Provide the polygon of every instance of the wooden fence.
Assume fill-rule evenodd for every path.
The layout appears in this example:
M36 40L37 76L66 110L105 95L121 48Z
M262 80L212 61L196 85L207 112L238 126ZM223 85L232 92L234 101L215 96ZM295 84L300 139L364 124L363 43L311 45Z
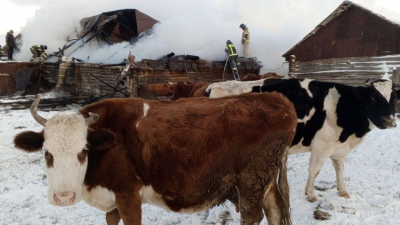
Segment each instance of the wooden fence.
M187 60L143 60L135 63L136 67L131 67L127 74L132 77L133 83L133 90L132 97L140 97L140 86L144 84L149 84L175 82L181 81L194 83L197 82L217 82L222 81L222 77L225 61ZM74 95L81 95L98 97L114 91L109 85L116 86L117 78L124 66L120 64L115 65L78 63L69 65L66 73L64 85L64 91L69 92ZM57 82L58 70L58 64L46 63L45 68L48 72L43 74L44 79L40 82L40 86L44 87L45 91L53 88ZM245 59L241 58L241 64L238 69L241 76L251 73L258 75L261 67L255 59ZM225 75L226 80L234 80L231 70L227 69ZM118 88L124 88L127 84L122 84ZM115 96L123 96L120 93Z

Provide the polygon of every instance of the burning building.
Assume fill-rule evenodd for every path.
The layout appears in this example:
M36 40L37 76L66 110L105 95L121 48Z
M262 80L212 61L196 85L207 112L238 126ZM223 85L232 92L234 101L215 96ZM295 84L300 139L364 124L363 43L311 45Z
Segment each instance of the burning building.
M80 60L63 65L63 90L71 95L86 96L96 99L104 97L121 97L125 96L136 97L147 97L153 99L157 99L159 95L165 95L164 85L157 85L172 82L177 82L181 81L193 83L203 81L213 82L235 79L228 65L225 73L225 61L210 61L204 60L197 56L180 55L176 57L172 54L155 60L145 59L136 62L130 56L127 63L109 64L87 63ZM81 19L80 23L83 29L78 39L71 40L53 55L60 57L64 56L64 51L71 47L67 56L72 56L75 51L89 43L101 45L109 45L126 41L133 44L141 36L150 33L151 29L158 21L136 9L126 9L108 12L94 16ZM57 84L60 72L60 61L56 63L47 62L40 64L30 64L26 62L16 62L0 63L1 82L7 83L1 86L0 94L34 94L53 90ZM240 58L241 64L238 68L239 74L244 75L250 73L258 75L261 67L256 58L248 59ZM128 79L120 80L122 73Z

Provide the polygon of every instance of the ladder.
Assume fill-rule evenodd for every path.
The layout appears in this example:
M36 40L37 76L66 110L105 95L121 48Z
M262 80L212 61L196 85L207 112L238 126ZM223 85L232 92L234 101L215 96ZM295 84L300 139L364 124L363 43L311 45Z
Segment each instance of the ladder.
M229 63L231 70L233 76L236 81L240 81L240 77L237 69L237 78L236 75L231 64L231 60L230 62L229 57L228 55L226 62L225 63L223 74L223 82L224 80L224 76L226 68L226 66L229 60ZM237 68L238 70L238 66L237 64Z

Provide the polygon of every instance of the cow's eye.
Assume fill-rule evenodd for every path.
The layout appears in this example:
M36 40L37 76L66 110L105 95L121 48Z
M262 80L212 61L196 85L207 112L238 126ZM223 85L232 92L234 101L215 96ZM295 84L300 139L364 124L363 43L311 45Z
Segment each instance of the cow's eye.
M49 168L53 167L54 161L52 154L50 153L46 150L45 153L45 158L48 169Z
M83 148L81 152L77 154L77 157L79 161L82 165L84 164L88 154L89 150L87 148Z
M45 153L45 157L48 158L52 157L52 154L50 153L46 150Z

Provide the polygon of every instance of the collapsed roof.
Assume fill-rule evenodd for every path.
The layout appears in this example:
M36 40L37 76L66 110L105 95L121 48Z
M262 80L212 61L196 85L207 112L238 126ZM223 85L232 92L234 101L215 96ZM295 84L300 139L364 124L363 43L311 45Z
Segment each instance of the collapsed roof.
M93 33L90 37L95 35L97 41L101 41L105 42L109 44L119 43L125 41L130 41L144 31L151 29L158 21L151 17L143 13L136 9L122 9L124 10L119 10L107 12L104 12L98 15L81 19L80 23L83 29L81 37Z

